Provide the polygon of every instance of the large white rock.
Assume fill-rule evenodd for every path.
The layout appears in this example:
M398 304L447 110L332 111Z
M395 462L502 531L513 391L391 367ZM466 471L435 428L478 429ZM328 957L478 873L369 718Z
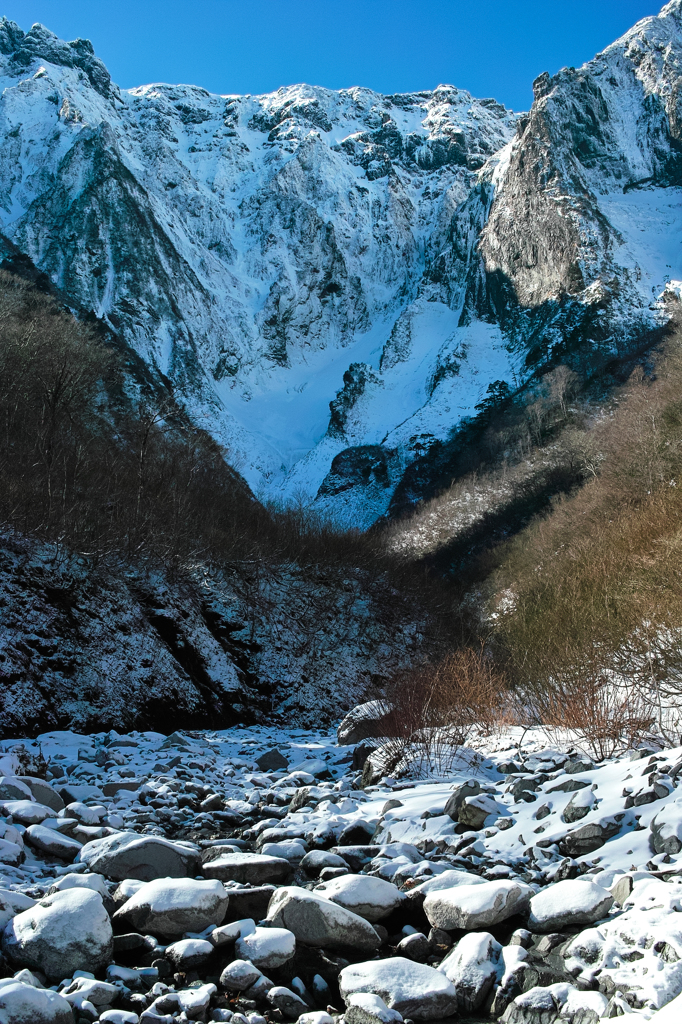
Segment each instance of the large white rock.
M26 910L30 909L36 905L36 900L21 893L6 889L0 887L0 934L8 922L17 914Z
M268 906L267 921L292 931L298 941L304 944L324 948L354 947L360 950L370 951L379 947L380 941L378 934L366 920L318 894L296 886L287 886L275 891Z
M457 995L455 987L441 972L424 964L416 963L401 957L393 957L387 959L354 964L343 969L339 976L339 986L342 997L347 1004L349 995L359 992L372 993L379 996L389 1008L396 1010L404 1017L409 1017L415 1020L434 1020L454 1014L457 1009Z
M216 927L222 923L228 906L228 894L221 882L214 880L205 880L164 878L152 881L144 885L114 913L114 921L122 922L138 931L164 936L181 935L186 932L199 932L211 925Z
M71 872L63 875L54 882L50 888L49 893L74 888L85 888L97 892L104 898L109 898L109 892L104 879L100 874Z
M36 802L31 799L22 799L18 800L6 801L0 805L3 813L12 817L13 821L25 826L33 824L39 824L46 819L55 817L54 812L51 808Z
M406 901L407 897L393 884L375 876L352 874L346 874L317 886L315 891L372 923L377 923Z
M241 959L236 959L227 965L224 969L220 977L220 983L222 987L232 992L239 992L247 990L262 976L262 973L252 962Z
M293 933L287 929L278 927L268 928L256 927L253 931L239 938L235 945L235 953L238 958L249 961L261 969L275 969L283 965L295 955L296 947L296 939Z
M396 1010L389 1008L379 996L372 993L365 993L357 992L350 994L347 998L347 1007L344 1016L345 1024L402 1024L403 1016Z
M521 882L506 880L485 882L478 885L462 885L454 888L428 893L424 901L424 910L428 919L432 926L449 930L461 929L466 931L490 927L526 909L533 892L530 886Z
M33 907L18 914L7 924L2 934L2 951L11 963L43 972L48 978L59 979L71 976L75 970L95 971L111 961L113 949L113 937L111 924L100 895L90 890L82 889L71 889L45 897Z
M11 979L6 982L0 982L0 1024L73 1024L74 1018L69 1002L56 992L37 988Z
M425 895L429 893L442 890L451 889L457 886L484 884L485 880L481 876L461 870L455 869L449 869L412 888L410 892L412 896L416 893L421 893Z
M572 880L563 880L545 888L531 898L530 903L529 928L533 931L543 933L559 932L566 927L570 927L591 924L606 916L614 902L614 898L610 892L594 882L586 879L579 878Z
M245 852L218 854L212 859L205 859L201 870L205 877L227 881L260 885L266 883L279 883L285 880L291 872L292 868L288 860L280 857Z
M53 829L37 824L31 824L24 834L24 840L28 845L42 853L72 863L78 856L82 849L82 844L75 840L61 834Z
M461 1012L469 1013L477 1011L485 1002L497 978L503 946L487 932L472 932L462 937L450 954L442 962L437 968L456 986L458 1005Z
M90 871L101 874L112 880L137 879L144 881L167 877L178 878L196 875L199 871L199 861L198 852L182 845L154 836L141 835L131 832L122 832L91 841L83 846L78 859L87 865Z

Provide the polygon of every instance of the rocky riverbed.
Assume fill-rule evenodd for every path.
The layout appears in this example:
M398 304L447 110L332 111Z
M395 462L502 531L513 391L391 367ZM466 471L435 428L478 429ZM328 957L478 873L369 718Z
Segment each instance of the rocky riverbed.
M0 1024L170 1024L174 1021L324 1024L399 1024L400 1020L500 1019L509 1024L592 1024L619 1016L664 1023L682 1012L682 794L682 749L638 749L597 764L571 745L549 746L541 732L490 737L475 750L461 748L441 778L421 767L422 778L380 777L381 751L367 758L366 723L351 717L337 733L247 728L213 732L79 735L64 731L0 744Z

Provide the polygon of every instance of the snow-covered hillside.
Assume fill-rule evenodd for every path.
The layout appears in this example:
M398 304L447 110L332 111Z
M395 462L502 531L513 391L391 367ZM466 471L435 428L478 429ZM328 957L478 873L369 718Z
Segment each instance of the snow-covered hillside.
M669 281L682 280L682 256L673 242L680 220L680 113L677 92L682 73L682 0L672 0L657 18L647 19L584 68L538 78L534 108L524 117L447 85L425 93L385 96L358 87L336 92L298 84L264 96L216 96L196 86L150 85L124 92L116 86L86 40L64 43L39 24L25 34L12 22L0 21L0 229L75 302L105 320L160 374L170 379L197 421L214 435L257 493L288 500L302 497L345 522L367 525L385 512L406 467L474 411L492 381L520 382L543 360L622 345L666 316L658 299Z

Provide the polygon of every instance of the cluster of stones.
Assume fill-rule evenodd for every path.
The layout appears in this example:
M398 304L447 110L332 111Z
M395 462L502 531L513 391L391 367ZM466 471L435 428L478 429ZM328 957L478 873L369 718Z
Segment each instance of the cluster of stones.
M542 887L520 877L497 877L460 853L429 857L405 843L373 844L378 822L357 818L340 832L318 825L299 837L281 828L288 813L323 802L363 801L359 774L334 782L335 764L322 758L292 772L280 751L272 750L257 760L260 774L248 799L235 800L189 778L193 832L169 838L174 816L155 816L131 830L124 818L167 809L162 799L140 804L140 798L170 786L169 763L155 763L156 779L136 780L135 801L127 800L128 811L100 802L103 790L71 777L6 777L0 780L4 863L41 860L54 881L42 890L0 889L0 1024L168 1024L187 1021L245 1024L296 1021L300 1024L397 1024L401 1021L439 1020L459 1014L489 1014L510 1024L593 1023L629 1010L621 992L604 990L585 970L584 930L602 922L629 898L634 880L627 875L608 891L566 858L567 871ZM473 778L454 788L444 809L464 837L475 836L500 808ZM507 764L509 782L522 802L537 800L532 773ZM195 762L187 752L169 759L182 774L211 779L210 758ZM135 742L112 736L101 761L118 772L116 752ZM652 842L682 847L675 828L652 825ZM569 781L588 766L577 760ZM167 747L182 746L182 737L171 737ZM224 837L206 836L220 826Z

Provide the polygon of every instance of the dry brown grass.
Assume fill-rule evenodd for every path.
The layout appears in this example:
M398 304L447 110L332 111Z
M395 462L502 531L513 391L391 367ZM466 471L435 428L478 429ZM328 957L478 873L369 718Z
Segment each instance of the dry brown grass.
M662 687L672 699L681 693L682 564L679 557L682 534L682 347L678 333L659 355L655 378L636 373L618 395L614 413L580 437L564 440L585 464L587 481L580 491L556 502L551 512L495 553L493 630L498 654L503 658L514 683L531 696L540 720L579 729L597 754L617 744L635 742L652 722L659 720Z

